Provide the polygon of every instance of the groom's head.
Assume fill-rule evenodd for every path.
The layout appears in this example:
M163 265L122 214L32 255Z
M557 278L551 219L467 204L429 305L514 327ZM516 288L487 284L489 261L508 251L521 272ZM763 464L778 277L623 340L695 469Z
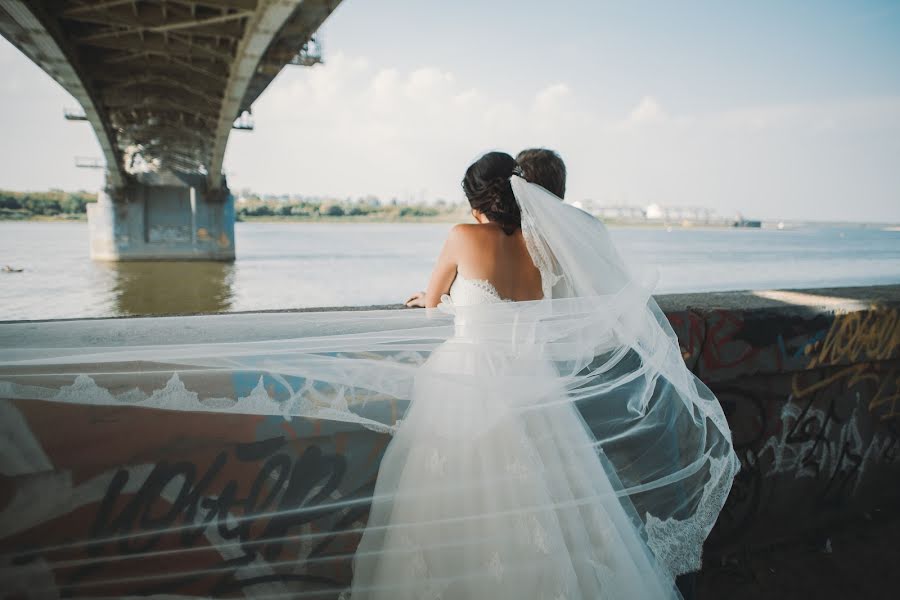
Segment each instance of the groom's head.
M528 182L536 184L546 189L560 198L564 198L566 182L566 167L560 156L554 151L542 148L525 149L517 155L516 160L523 172L523 176Z

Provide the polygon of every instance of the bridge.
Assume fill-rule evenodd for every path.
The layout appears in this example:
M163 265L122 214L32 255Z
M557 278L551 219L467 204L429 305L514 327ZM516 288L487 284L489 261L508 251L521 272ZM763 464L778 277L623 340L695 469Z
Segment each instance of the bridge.
M251 105L286 64L309 66L321 61L320 49L313 35L341 0L0 0L0 33L68 91L80 103L84 113L67 113L65 118L90 122L102 151L107 183L96 204L89 207L92 258L106 260L155 259L233 260L234 256L234 207L223 170L224 153L231 130L252 128Z

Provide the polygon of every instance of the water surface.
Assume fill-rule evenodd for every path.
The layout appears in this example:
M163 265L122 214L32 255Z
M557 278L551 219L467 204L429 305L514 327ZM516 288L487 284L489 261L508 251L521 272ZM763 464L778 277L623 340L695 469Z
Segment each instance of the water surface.
M237 259L234 263L160 262L103 263L89 260L87 227L85 223L0 222L0 264L24 268L24 273L0 273L0 320L151 314L170 314L400 303L409 293L424 287L450 224L237 223L236 230ZM852 227L813 227L790 230L613 228L611 232L622 253L639 263L658 266L657 293L671 292L810 287L900 283L900 232Z

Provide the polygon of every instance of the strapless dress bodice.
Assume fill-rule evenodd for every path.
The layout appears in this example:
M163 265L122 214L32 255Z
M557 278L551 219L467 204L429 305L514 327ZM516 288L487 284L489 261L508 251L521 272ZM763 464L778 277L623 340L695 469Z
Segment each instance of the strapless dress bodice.
M458 306L463 306L512 301L502 298L493 285L488 280L482 279L468 279L457 273L456 277L449 290L449 294L442 298L442 302L445 302L445 297L449 297L453 305Z
M486 279L468 279L457 273L456 277L450 288L449 293L442 296L439 309L448 312L455 312L455 307L514 302L502 297L493 285ZM475 338L480 328L472 322L474 315L470 314L465 315L455 313L455 334L457 338Z

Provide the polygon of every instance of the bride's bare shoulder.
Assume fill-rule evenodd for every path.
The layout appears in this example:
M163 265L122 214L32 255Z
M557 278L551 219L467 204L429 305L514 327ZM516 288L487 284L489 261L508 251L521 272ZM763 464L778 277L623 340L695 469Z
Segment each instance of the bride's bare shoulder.
M499 226L492 223L483 224L477 223L475 224L457 224L451 230L449 236L453 239L463 242L470 242L474 243L485 242L496 237L502 232Z
M457 265L467 265L480 264L484 262L487 256L492 256L498 251L498 237L504 234L500 228L492 224L460 224L453 227L449 235L446 246L450 255L454 258Z

